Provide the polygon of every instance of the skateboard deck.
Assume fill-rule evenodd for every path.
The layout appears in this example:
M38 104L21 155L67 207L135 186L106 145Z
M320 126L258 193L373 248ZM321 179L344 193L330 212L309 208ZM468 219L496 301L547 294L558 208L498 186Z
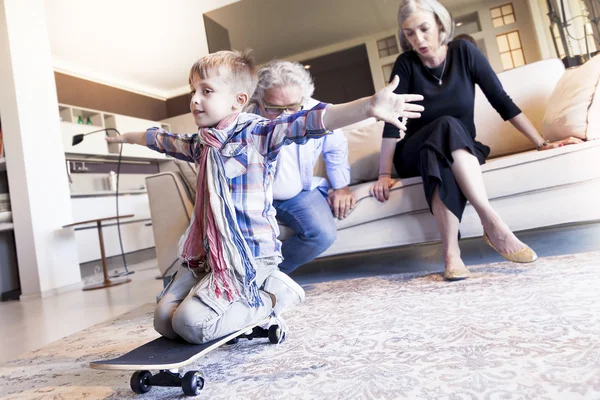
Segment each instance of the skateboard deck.
M161 337L145 344L115 359L96 361L90 362L90 367L94 369L113 370L136 370L131 377L130 382L131 389L136 393L141 394L148 392L152 386L175 387L181 387L185 395L192 396L198 395L204 386L204 378L199 371L191 370L183 374L179 372L180 368L192 363L222 345L231 342L236 343L241 337L250 340L257 338L269 338L270 342L274 344L282 342L285 338L285 334L281 330L278 325L273 325L266 329L260 327L269 323L270 317L258 323L251 325L225 336L203 344L191 344L184 341L173 340ZM151 369L161 371L156 374L149 373Z
M256 328L269 322L269 318L258 323L249 326L225 336L203 344L191 344L181 340L174 340L163 337L158 338L139 347L117 358L108 360L94 361L90 363L90 367L94 369L115 370L127 370L150 369L167 370L181 368L193 362L224 344L239 337L245 337L244 333L252 330L253 334L248 339L259 337L268 337L268 331L265 333L259 332Z

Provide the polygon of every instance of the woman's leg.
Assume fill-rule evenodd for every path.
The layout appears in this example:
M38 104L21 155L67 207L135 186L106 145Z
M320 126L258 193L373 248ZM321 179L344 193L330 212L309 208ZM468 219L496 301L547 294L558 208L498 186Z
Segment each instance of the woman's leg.
M516 238L516 237L492 207L488 199L483 180L481 169L477 158L465 149L459 149L452 152L453 161L451 168L453 174L461 190L465 196L473 206L477 213L482 223L484 229L491 241L498 250L504 253L512 253L522 249L527 246Z
M436 187L432 199L432 208L433 214L436 220L443 244L443 252L446 271L444 276L448 279L462 279L468 277L469 273L464 264L461 258L460 250L458 241L459 225L459 221L455 214L451 212L439 197L439 189Z
M461 263L460 256L460 250L458 242L459 220L446 206L441 200L439 196L439 191L436 187L432 200L432 207L434 216L436 220L443 244L443 252L446 264L447 265Z

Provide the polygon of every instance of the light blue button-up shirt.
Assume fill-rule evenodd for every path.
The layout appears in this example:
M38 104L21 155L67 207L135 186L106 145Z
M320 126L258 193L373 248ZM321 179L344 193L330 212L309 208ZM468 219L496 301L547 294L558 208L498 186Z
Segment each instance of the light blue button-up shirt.
M273 186L274 200L286 200L296 196L301 190L312 190L318 187L326 193L330 188L337 189L344 188L350 184L350 166L348 160L348 142L342 130L338 129L331 134L318 139L313 139L302 145L291 144L282 149L277 157L276 170ZM324 177L314 176L314 168L321 154L326 167L328 181ZM316 100L310 98L304 108L309 110L320 103ZM259 114L259 110L256 106L251 112Z

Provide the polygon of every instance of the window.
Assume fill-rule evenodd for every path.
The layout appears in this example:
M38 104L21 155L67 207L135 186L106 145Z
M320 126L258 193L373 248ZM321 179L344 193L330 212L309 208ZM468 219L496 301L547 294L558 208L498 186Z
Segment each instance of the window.
M516 22L516 20L512 3L511 3L498 7L490 9L492 21L493 25L495 28L514 23Z
M383 65L382 67L382 71L384 79L384 82L389 82L390 80L393 68L394 63L389 63L391 64Z
M559 29L555 24L552 29L552 31L554 38L554 42L556 45L556 50L557 50L559 54L558 55L559 58L562 58L566 56L562 42L561 36L559 30Z
M512 69L526 64L519 32L520 31L517 30L510 32L505 34L497 35L497 41L501 57L504 70Z
M391 36L377 41L377 45L379 53L379 57L381 58L397 54L399 53L397 41L395 36Z

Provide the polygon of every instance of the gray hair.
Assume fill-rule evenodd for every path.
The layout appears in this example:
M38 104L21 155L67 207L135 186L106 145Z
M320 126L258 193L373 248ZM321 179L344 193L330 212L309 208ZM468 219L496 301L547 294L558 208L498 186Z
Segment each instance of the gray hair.
M309 99L314 93L314 85L309 72L300 63L280 60L272 60L258 71L258 84L256 90L253 95L251 102L255 104L261 103L266 91L275 87L282 87L292 85L296 85L300 87L303 95L303 102Z
M440 3L436 0L402 0L398 12L399 35L400 43L402 50L405 51L411 50L411 46L402 29L402 25L411 15L419 10L432 12L436 20L442 27L440 30L440 44L445 45L450 42L454 34L455 27L454 20L449 11Z

